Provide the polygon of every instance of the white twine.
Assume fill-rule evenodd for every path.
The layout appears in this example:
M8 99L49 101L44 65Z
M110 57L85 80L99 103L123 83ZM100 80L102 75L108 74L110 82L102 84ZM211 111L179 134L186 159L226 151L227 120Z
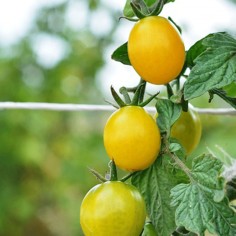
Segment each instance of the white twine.
M19 109L24 110L40 110L61 111L112 111L116 110L116 108L110 105L106 105L86 104L72 104L50 103L45 103L25 102L0 102L0 110L15 110ZM193 109L200 114L221 115L226 115L235 116L236 114L236 109L232 108L199 108L191 106L192 110ZM156 111L155 107L145 107L145 109L149 112L153 113Z

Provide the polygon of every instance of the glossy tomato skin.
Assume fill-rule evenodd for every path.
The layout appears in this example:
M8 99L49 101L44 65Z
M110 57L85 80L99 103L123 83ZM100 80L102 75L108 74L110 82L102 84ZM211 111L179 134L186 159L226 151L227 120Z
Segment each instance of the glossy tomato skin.
M143 108L136 106L126 106L119 109L110 116L105 126L104 131L104 145L110 159L114 161L119 168L129 171L134 171L146 169L148 167L154 162L157 157L160 150L160 145L161 141L160 132L158 127L155 121L151 115L146 112Z
M150 83L155 84L161 85L166 84L175 79L180 73L183 67L185 59L185 49L184 44L178 32L172 24L166 18L159 16L151 16L149 17L145 17L135 24L130 33L128 41L128 53L131 64L138 74L146 81Z
M81 226L85 236L139 236L142 231L145 222L146 214L146 209L144 200L142 196L138 190L134 186L118 181L109 181L95 186L87 193L82 202L80 212L80 220Z
M198 145L200 141L202 130L201 121L199 116L197 112L193 111L192 109L188 109L188 112L182 112L180 118L176 121L172 127L171 132L171 137L176 138L182 145L185 148L187 155L191 153Z

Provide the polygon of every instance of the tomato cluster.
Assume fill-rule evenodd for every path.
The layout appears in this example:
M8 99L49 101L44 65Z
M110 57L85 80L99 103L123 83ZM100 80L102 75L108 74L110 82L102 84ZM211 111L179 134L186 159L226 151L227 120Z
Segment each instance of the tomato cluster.
M143 235L156 235L153 224L147 223L144 227L146 216L146 209L144 200L140 192L133 186L117 180L111 179L92 188L83 199L80 212L80 220L83 231L86 236L90 236L94 235L99 236L139 236L143 231ZM131 172L143 170L151 166L159 155L162 140L159 128L154 118L149 114L145 110L139 103L130 100L127 93L124 97L131 102L129 103L122 102L122 107L119 103L121 99L112 93L120 108L113 113L106 122L104 129L104 145L108 156L114 165L121 169ZM141 77L143 81L148 82L153 84L164 85L177 78L180 74L185 61L185 50L183 42L178 32L168 19L158 16L148 16L138 21L134 26L130 33L128 41L128 54L130 62L133 67ZM201 133L200 121L197 115L192 111L184 112L173 126L171 132L171 137L177 138L189 154L195 148L199 141ZM139 86L135 92L134 97L140 98L141 90Z

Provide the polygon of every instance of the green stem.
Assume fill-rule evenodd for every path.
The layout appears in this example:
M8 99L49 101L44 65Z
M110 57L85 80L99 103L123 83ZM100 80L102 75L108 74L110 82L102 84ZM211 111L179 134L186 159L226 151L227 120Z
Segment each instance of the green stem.
M117 171L117 170L114 160L113 160L109 163L110 171L110 181L117 181L118 180Z
M174 160L174 161L181 169L189 178L191 182L195 182L195 181L191 174L191 170L180 160L178 156L176 156L174 152L173 154L169 149L169 143L167 137L164 136L163 141L165 146L165 150L164 152Z
M169 151L167 154L172 158L175 162L185 173L189 178L191 182L195 182L191 174L191 170L178 158L175 154Z
M129 174L120 179L121 182L125 182L126 181L133 176L136 172L133 172Z
M89 170L96 178L102 182L106 182L108 180L105 178L99 173L95 170L91 168L88 168Z
M141 100L142 102L145 92L146 82L142 80L141 80L139 84L140 85L138 85L133 98L131 104L132 105L136 105L138 106L140 102Z
M119 90L119 91L123 96L126 104L130 104L131 102L131 100L126 87L121 87Z
M166 85L168 98L170 99L172 95L173 97L174 94L172 88L169 83L167 84Z

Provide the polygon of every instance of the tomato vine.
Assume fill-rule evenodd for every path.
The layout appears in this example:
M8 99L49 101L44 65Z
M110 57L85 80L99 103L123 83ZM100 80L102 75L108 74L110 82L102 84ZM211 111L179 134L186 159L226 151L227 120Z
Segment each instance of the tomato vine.
M236 83L236 39L226 32L220 32L212 33L199 40L185 52L184 45L179 34L181 28L171 21L158 16L165 5L175 0L127 0L123 10L124 18L137 22L134 27L137 32L132 31L128 41L116 49L112 55L112 59L134 68L141 77L141 82L134 88L122 87L119 91L123 98L111 87L111 91L119 110L131 107L132 112L125 117L118 117L120 126L112 126L107 136L106 126L104 133L106 149L111 160L118 164L117 166L130 171L131 182L140 192L144 198L146 205L148 222L151 222L152 232L156 231L156 235L166 236L173 235L204 235L206 231L221 236L236 236L236 213L230 202L236 198L235 174L229 179L224 179L223 170L227 169L223 159L210 153L194 157L191 163L187 162L188 153L197 146L200 138L201 128L200 121L192 120L182 121L195 128L187 128L191 132L186 143L197 140L191 148L185 146L181 139L186 131L180 131L181 135L173 135L175 125L180 126L181 114L189 114L190 110L189 105L192 99L208 93L210 103L216 94L231 106L236 109L236 99L229 94L226 87ZM142 126L145 122L134 112L147 104L154 99L157 115L154 122L160 133L161 137L153 142L158 142L159 149L154 159L141 168L136 168L136 164L140 161L139 155L143 161L152 147L153 136L147 137L141 130L147 131L150 127L146 124ZM166 85L167 98L158 92L144 102L146 83ZM128 160L128 168L120 164ZM112 139L112 151L108 148ZM184 83L180 84L180 78L185 79ZM144 226L143 236L148 231ZM119 160L115 157L119 152ZM193 137L196 131L196 139Z

